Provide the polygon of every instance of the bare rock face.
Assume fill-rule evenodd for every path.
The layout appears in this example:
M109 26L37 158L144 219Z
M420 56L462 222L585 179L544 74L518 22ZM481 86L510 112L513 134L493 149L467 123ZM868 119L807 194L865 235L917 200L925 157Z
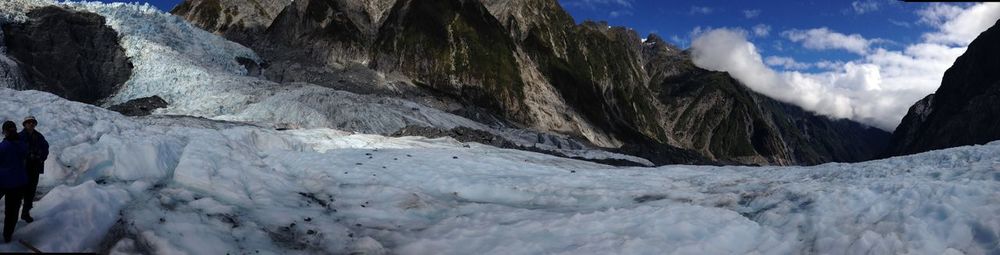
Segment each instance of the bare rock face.
M522 102L524 82L521 78L514 53L516 46L503 27L482 4L475 0L400 0L393 8L379 32L376 44L377 56L373 64L376 69L388 72L398 72L406 74L421 86L461 100L471 105L488 109L521 123L528 122Z
M363 4L366 11L370 17L370 23L374 25L375 28L380 27L383 22L388 15L391 9L395 4L399 0L362 0L358 2Z
M254 45L266 56L272 56L279 59L288 58L297 58L325 65L335 65L354 62L365 63L371 56L369 47L373 41L375 29L373 25L369 14L356 1L346 0L300 0L292 3L284 8L268 28L262 41L268 45Z
M122 104L112 106L107 109L115 111L127 116L147 116L153 113L156 109L168 107L168 103L163 99L158 96L151 97L141 98L131 100Z
M4 84L7 88L20 89L24 89L28 87L28 83L24 78L23 72L17 62L6 55L7 51L4 40L4 36L0 36L0 84ZM3 31L0 27L0 35L3 35Z
M1000 29L1000 21L996 25L984 32L970 44L967 50L944 75L941 87L936 92L912 106L893 135L891 144L884 156L905 155L946 148L986 143L1000 139L1000 83Z
M252 44L257 39L256 35L264 31L275 19L285 6L289 5L294 0L186 0L174 8L170 13L183 17L193 24L205 30L222 35L231 40L246 45Z
M7 24L2 28L8 55L19 65L27 84L22 89L32 89L46 91L74 101L95 104L116 92L131 76L132 66L118 42L118 33L105 25L104 17L91 13L70 11L53 6L33 10L28 13L28 20L24 23Z
M0 52L0 84L3 84L5 87L15 89L25 89L29 87L27 82L24 77L23 72L17 62L4 54Z

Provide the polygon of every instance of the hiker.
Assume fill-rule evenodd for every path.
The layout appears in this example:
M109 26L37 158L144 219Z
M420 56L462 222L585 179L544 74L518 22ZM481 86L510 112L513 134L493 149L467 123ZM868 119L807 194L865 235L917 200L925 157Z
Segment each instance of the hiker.
M35 129L38 123L34 116L28 116L22 123L23 129L18 137L27 145L28 153L26 164L28 183L24 191L21 218L29 223L34 222L29 212L33 207L34 200L40 175L44 173L44 163L48 156L49 150L49 145L44 136Z
M25 167L26 159L28 155L27 149L27 145L18 139L17 127L15 123L11 121L7 121L2 124L3 141L0 144L0 197L6 197L5 202L5 215L3 229L3 234L5 243L9 243L11 239L18 220L18 214L22 200L24 189L28 182L27 173Z

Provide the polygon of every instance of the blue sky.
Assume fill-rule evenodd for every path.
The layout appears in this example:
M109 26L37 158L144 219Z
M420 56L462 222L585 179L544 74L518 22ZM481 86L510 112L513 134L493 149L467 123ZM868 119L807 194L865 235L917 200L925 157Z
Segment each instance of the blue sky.
M796 29L825 28L845 34L857 34L867 38L881 38L879 46L889 49L899 49L919 41L922 34L934 28L917 22L920 18L917 11L928 6L923 3L905 3L891 0L855 1L749 1L721 0L560 0L561 4L580 22L584 20L607 20L610 25L631 27L641 34L655 33L682 47L690 46L691 32L696 28L742 28L753 32L754 26L763 25L770 28L768 36L754 36L750 38L764 55L785 55L794 56L796 60L808 62L846 60L857 58L856 54L844 51L819 51L805 50L782 36L781 32Z

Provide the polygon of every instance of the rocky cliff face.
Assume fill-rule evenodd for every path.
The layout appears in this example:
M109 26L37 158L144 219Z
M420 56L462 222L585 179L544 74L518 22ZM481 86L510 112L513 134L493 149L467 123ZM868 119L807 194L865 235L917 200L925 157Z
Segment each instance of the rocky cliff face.
M279 47L277 49L286 55L292 51L303 51L302 57L311 57L314 61L327 65L346 62L367 62L370 57L370 46L374 41L376 26L372 24L371 15L355 1L345 0L303 0L296 1L285 7L267 30L265 39L255 46L259 48Z
M1000 21L995 26L984 32L970 44L967 50L944 75L941 87L933 94L916 103L910 110L894 133L890 146L884 156L905 155L952 147L985 143L1000 139L1000 74Z
M28 87L27 81L25 81L23 72L16 60L10 58L7 54L7 50L5 45L2 26L0 26L0 84L7 84L11 88L19 89Z
M585 22L578 25L569 14L562 9L556 1L524 0L506 1L488 0L483 1L491 12L506 26L510 37L514 39L530 64L525 67L543 76L530 87L549 89L559 96L561 100L547 100L558 104L536 104L533 112L546 113L548 109L569 108L566 118L550 118L551 114L534 114L535 120L543 124L535 127L550 130L564 126L575 127L570 131L581 133L591 141L599 145L613 147L632 142L663 142L669 140L657 123L660 114L647 86L648 73L643 70L641 41L637 33L624 27L611 27L602 22ZM581 123L581 125L567 125L567 123Z
M67 99L93 104L114 94L131 76L132 66L118 42L118 34L106 25L104 18L96 14L70 11L57 7L44 7L28 12L28 20L24 23L13 23L5 25L2 30L7 54L11 57L0 61L15 62L4 66L15 66L22 74L20 79L16 74L1 75L24 80L12 84L23 84L15 89L31 89L51 92Z
M461 99L469 104L486 108L515 121L526 122L523 104L523 83L514 54L515 45L502 26L479 1L471 0L401 0L396 3L379 32L376 45L377 56L372 66L381 71L403 73L414 79L414 84Z
M440 98L468 109L484 109L473 114L500 117L495 123L576 136L602 147L620 147L635 154L650 150L675 151L689 160L696 154L715 161L744 164L813 164L832 161L856 161L868 159L881 149L888 134L847 121L836 121L814 115L755 93L723 73L709 72L693 66L687 54L653 35L644 42L634 30L589 21L578 24L555 0L299 0L284 7L252 47L272 62L272 70L337 78L339 70L363 66L387 74L401 74L412 84L414 93ZM681 162L669 157L652 153L646 157L664 157L658 163ZM208 30L219 32L218 28L195 22ZM200 12L195 4L185 4L195 7L183 13Z
M269 27L282 9L294 0L190 0L183 2L174 8L171 12L176 15L183 17L193 24L210 31L218 33L236 42L243 44L253 43L256 39L255 35L259 34Z
M682 52L654 37L646 40L648 53L659 52L648 61L647 70L657 70L651 79L652 88L666 112L663 125L678 146L695 150L714 159L751 164L817 164L827 162L846 162L870 159L884 147L888 136L886 132L846 120L833 120L807 112L799 107L780 102L753 91L725 73L709 71L694 66L686 52Z

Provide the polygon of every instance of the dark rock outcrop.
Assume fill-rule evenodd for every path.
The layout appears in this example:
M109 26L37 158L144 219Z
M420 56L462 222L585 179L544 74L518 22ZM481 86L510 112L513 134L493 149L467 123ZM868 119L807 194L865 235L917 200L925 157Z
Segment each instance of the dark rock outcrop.
M25 88L50 92L71 100L94 104L117 92L121 85L131 77L132 66L118 42L118 34L106 25L103 17L97 14L71 11L53 6L35 9L28 13L29 20L25 23L15 23L4 25L3 30L8 54L18 63L28 84Z
M482 107L519 122L526 122L523 101L523 82L514 54L516 46L503 27L478 0L399 0L391 10L379 32L376 44L377 49L373 67L388 72L401 72L414 79L415 83L425 88L458 98L471 105Z
M905 155L946 148L986 143L1000 139L1000 71L1000 21L991 28L984 32L970 44L967 50L944 75L941 87L933 94L921 100L911 107L892 137L891 143L884 156Z
M376 29L371 22L369 14L355 0L299 0L285 6L266 30L259 43L251 45L255 48L263 49L265 55L281 58L293 58L315 62L326 65L341 64L352 61L362 62L368 59L370 54L370 46L373 42Z
M124 103L112 106L107 109L115 111L127 116L146 116L151 115L154 110L167 107L168 103L163 99L158 96L151 97L141 98L131 100Z
M187 0L182 2L171 11L171 13L183 17L192 23L209 31L220 34L235 42L247 45L251 44L258 39L257 35L262 33L274 20L282 9L294 0Z
M236 57L236 61L247 70L247 76L262 76L262 70L267 67L267 63L258 63L252 59L241 57Z

